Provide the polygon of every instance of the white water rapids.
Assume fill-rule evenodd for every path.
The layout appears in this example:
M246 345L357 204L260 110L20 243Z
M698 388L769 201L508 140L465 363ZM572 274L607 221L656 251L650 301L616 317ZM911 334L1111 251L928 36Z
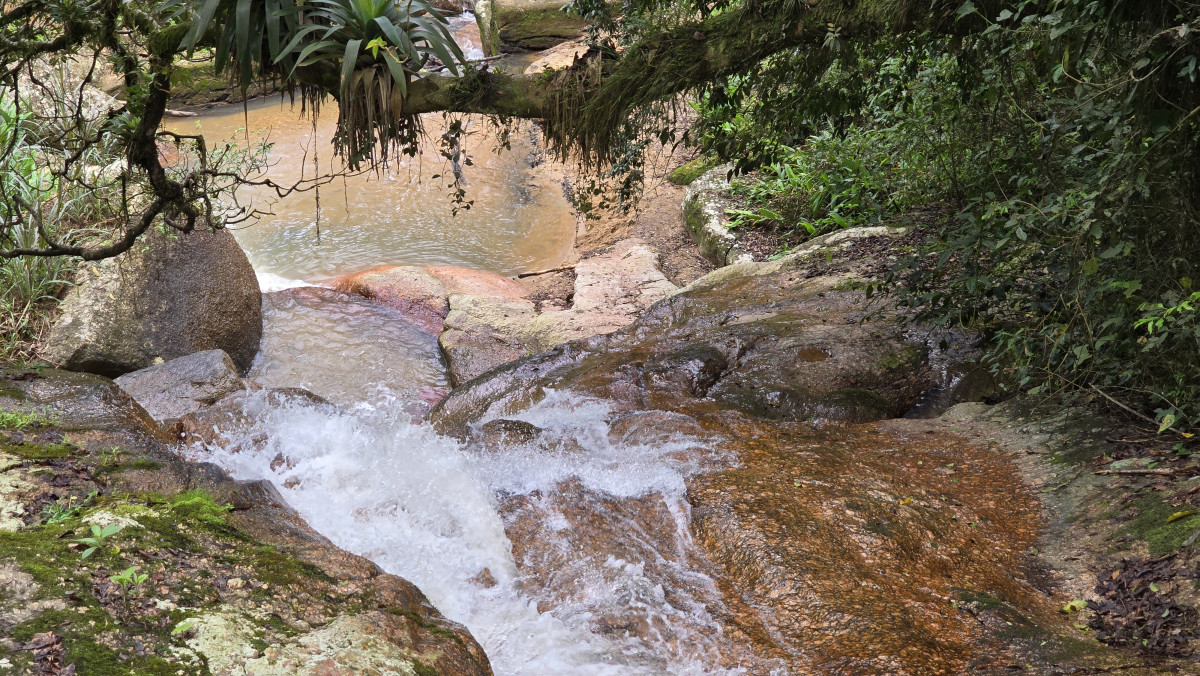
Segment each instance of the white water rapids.
M407 418L402 401L385 396L349 409L269 404L266 396L252 397L247 411L255 423L245 438L232 438L226 448L254 446L249 437L265 431L268 441L257 449L205 455L242 479L268 478L311 525L344 549L366 556L388 571L414 582L447 617L465 624L485 648L497 675L735 674L716 665L722 645L721 630L705 608L720 598L710 578L689 569L692 559L683 478L698 468L687 460L696 442L686 437L652 445L629 445L610 440L607 405L552 391L542 403L516 417L545 429L544 437L564 441L548 447L518 444L487 450L465 446ZM628 539L619 549L642 554L641 561L588 551L572 539L571 524L561 512L560 486L573 485L569 500L584 495L651 500L674 519L667 542L655 542L644 534L644 525L615 513L601 516ZM551 568L554 579L543 579L540 567L523 573L518 567L501 513L504 502L522 502L521 514L532 514L540 542L525 547L562 563Z
M500 676L620 675L741 673L717 618L725 606L691 539L684 481L715 453L682 434L632 444L611 430L614 415L605 404L557 392L517 417L544 430L539 442L480 445L442 437L418 417L449 388L435 338L393 310L325 289L298 288L382 264L455 264L508 274L558 265L568 253L575 230L575 215L526 134L515 139L512 152L493 153L494 140L475 133L468 141L477 164L468 173L471 211L452 214L437 182L421 179L420 156L388 173L331 184L325 189L319 240L311 194L296 195L271 204L272 216L235 234L257 270L264 295L264 339L250 378L268 387L304 387L335 403L317 407L253 392L246 400L247 429L228 433L224 448L196 450L196 458L216 462L241 479L269 479L312 527L339 545L416 584L445 616L468 626ZM252 136L273 140L271 176L299 176L313 143L332 134L326 127L318 134L291 109L270 100L210 112L177 124L186 132L238 140L247 119ZM481 57L469 14L451 22L469 58ZM251 190L244 199L264 198Z

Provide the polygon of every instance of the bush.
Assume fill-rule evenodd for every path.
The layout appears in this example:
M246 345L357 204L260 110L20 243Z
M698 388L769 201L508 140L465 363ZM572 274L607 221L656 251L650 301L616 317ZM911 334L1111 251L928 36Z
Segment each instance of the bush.
M738 160L741 168L767 167L744 189L754 218L777 217L815 231L869 222L921 205L948 204L954 216L931 230L928 247L898 263L885 288L921 321L970 327L990 339L990 364L1010 382L1030 391L1102 391L1154 417L1165 427L1200 427L1200 339L1196 285L1200 240L1196 235L1200 188L1200 92L1197 88L1200 2L1101 3L1091 0L1020 3L990 17L968 0L958 6L959 37L929 33L902 44L889 39L839 57L817 82L786 74L787 56L703 99L700 130L705 147Z

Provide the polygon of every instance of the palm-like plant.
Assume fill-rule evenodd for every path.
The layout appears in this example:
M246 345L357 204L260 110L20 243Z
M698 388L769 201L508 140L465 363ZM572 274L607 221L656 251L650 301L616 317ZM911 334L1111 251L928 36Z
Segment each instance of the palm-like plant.
M236 76L244 91L255 76L277 78L300 88L304 97L317 102L322 93L335 93L341 105L335 147L355 167L365 158L386 160L390 146L411 146L415 141L416 121L393 114L393 90L398 88L401 101L406 97L408 84L434 56L456 75L465 58L450 34L445 18L423 0L203 0L192 12L192 26L183 44L190 51L207 38L213 24L225 26L215 38L215 66L218 72L236 65ZM336 73L336 90L326 92L310 78L302 80L297 75L315 72L321 75ZM189 6L180 6L181 15Z

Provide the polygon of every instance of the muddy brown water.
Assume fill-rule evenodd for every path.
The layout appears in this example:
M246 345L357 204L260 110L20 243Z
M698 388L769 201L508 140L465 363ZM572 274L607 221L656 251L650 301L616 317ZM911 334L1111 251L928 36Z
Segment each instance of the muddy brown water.
M543 162L530 127L523 124L511 138L511 150L500 151L496 136L478 119L468 120L468 135L463 147L474 164L463 168L471 207L455 214L447 185L451 167L436 151L434 141L445 127L440 114L422 118L429 138L418 157L406 157L381 170L335 180L317 189L280 198L270 188L249 186L238 191L239 200L271 214L254 223L233 230L267 289L323 280L385 264L456 264L508 275L556 266L570 253L577 219L564 195L559 173ZM316 126L285 98L269 97L246 104L221 107L192 118L173 119L167 128L178 133L202 133L211 146L223 140L244 146L248 129L249 143L271 142L268 177L281 184L341 170L341 161L333 156L331 141L337 117L336 103L329 101L322 106Z

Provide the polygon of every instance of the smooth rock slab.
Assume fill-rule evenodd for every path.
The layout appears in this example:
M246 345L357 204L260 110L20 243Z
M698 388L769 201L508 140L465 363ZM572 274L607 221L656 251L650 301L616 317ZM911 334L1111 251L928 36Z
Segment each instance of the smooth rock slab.
M212 404L231 393L246 388L236 366L228 354L221 350L206 350L127 374L116 379L116 383L150 414L158 422L176 419Z
M517 281L493 273L455 266L384 266L340 278L332 284L336 290L361 295L401 311L431 332L439 333L439 344L448 363L452 384L460 385L510 361L544 351L569 341L612 332L629 325L642 311L679 290L660 272L658 255L647 243L634 239L623 241L604 253L577 263L571 308L538 312L534 301L529 299L529 289Z

